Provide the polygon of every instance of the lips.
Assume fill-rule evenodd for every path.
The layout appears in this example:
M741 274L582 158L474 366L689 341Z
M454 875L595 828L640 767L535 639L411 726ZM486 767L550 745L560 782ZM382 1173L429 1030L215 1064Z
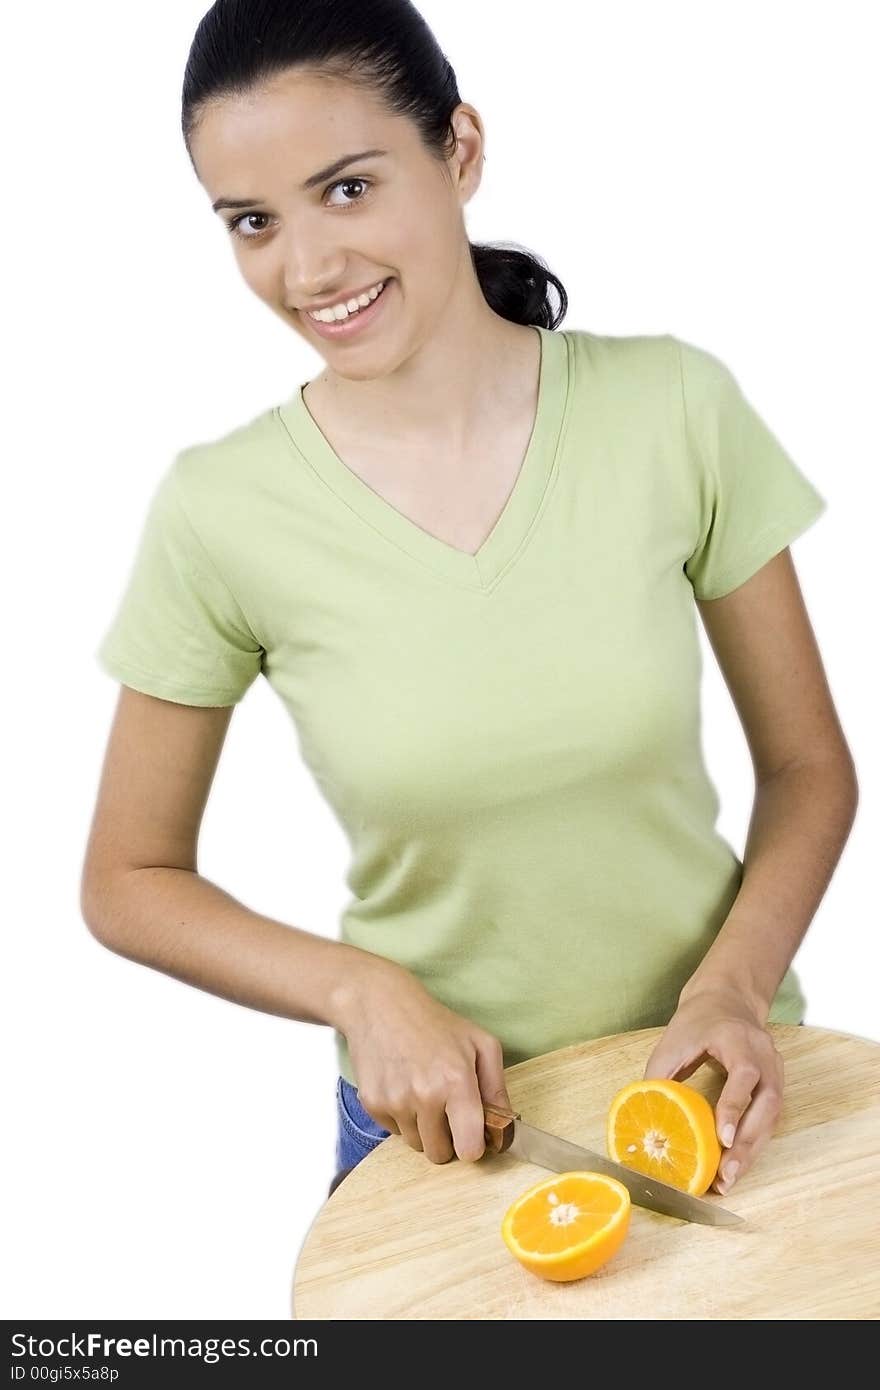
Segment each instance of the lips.
M324 338L342 340L367 331L370 326L384 309L389 291L394 286L394 277L390 277L383 282L383 288L368 305L348 314L344 318L327 321L312 318L308 311L302 310L301 314L315 333Z
M373 282L362 290L348 293L333 303L303 311L311 317L315 314L331 311L335 314L335 310L342 305L348 309L348 305L352 300L357 301L363 296L367 296L370 302L366 305L359 305L355 310L348 310L349 314L357 313L359 309L366 308L383 292L386 280L378 282ZM335 321L344 321L344 319L339 319Z

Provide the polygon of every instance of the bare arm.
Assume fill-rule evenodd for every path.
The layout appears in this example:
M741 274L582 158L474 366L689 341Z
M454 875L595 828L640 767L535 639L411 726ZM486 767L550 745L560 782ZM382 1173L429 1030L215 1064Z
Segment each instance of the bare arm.
M786 548L739 589L719 599L700 604L700 614L746 734L755 774L755 798L743 860L744 872L740 890L719 936L683 992L684 998L708 985L731 985L743 992L766 1018L783 975L790 964L827 889L850 832L857 809L858 785L853 760L838 718L790 554Z
M200 825L233 707L195 707L155 698L123 686L109 741L81 879L81 913L93 935L112 951L239 1004L295 1020L333 1025L346 1037L357 1075L361 1100L382 1124L438 1164L452 1157L479 1159L484 1149L483 1101L509 1106L500 1042L482 1028L443 1006L408 970L378 955L306 932L250 910L197 872L197 844Z
M858 803L858 786L853 760L839 722L789 550L785 549L730 594L699 605L700 614L744 729L753 762L755 793L739 892L713 944L681 992L677 1011L649 1059L645 1075L687 1078L705 1061L718 1062L728 1074L716 1107L717 1135L726 1149L715 1188L723 1194L750 1167L771 1134L782 1108L783 1064L766 1026L775 993L803 938L830 881L851 829Z
M327 1024L344 1029L350 1000L361 995L378 973L388 976L397 967L380 957L288 925L253 911L197 872L197 836L233 708L193 707L151 697L123 686L109 740L84 863L81 888L81 912L94 937L113 951L237 1003L296 1020Z

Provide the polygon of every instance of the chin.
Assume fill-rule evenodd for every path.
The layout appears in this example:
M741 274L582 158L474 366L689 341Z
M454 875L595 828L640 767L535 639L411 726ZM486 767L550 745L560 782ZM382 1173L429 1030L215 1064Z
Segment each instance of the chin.
M346 360L346 355L341 350L337 356L332 349L333 345L322 341L318 344L313 344L327 364L328 368L341 380L354 381L379 380L392 374L406 359L409 354L397 352L384 345L377 344L359 354L359 361Z

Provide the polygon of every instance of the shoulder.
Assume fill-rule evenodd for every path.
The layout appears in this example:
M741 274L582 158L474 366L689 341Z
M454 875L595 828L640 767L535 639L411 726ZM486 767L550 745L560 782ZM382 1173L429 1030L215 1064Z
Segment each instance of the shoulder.
M276 456L279 442L275 408L271 407L219 436L195 442L181 449L174 458L171 470L182 496L195 499L206 489L215 490L224 486L234 486L252 481L266 461Z
M276 492L284 461L284 445L276 417L276 407L271 407L220 435L191 443L175 454L159 488L178 523L191 529L218 566L231 565L238 554L252 542L266 524L267 506Z
M582 329L562 329L569 342L578 381L599 380L605 385L627 395L654 387L665 389L677 378L679 370L677 346L679 341L670 334L641 334L619 335L601 334Z
M737 404L741 394L739 383L730 368L718 355L707 348L680 337L671 337L676 356L682 408L685 417L694 416L708 408L714 411Z
M580 330L569 330L578 395L589 403L593 387L602 387L601 398L631 419L635 410L644 422L653 417L681 436L689 427L702 432L734 424L744 410L743 394L738 379L719 354L675 334L604 335Z
M613 437L634 442L640 437L656 439L659 433L678 435L681 401L680 370L676 339L670 334L602 334L581 329L565 330L570 346L570 362L573 393L572 407L576 415L591 432L602 422Z
M624 382L638 383L647 380L685 377L694 390L716 389L731 379L732 373L723 360L710 350L673 333L620 335L600 334L581 329L561 329L570 341L575 360L593 371L603 371L612 377L617 376Z

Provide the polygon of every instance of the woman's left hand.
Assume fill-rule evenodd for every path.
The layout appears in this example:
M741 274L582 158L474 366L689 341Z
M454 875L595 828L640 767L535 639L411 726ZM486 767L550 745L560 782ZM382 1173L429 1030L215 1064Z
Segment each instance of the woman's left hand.
M712 1186L723 1195L749 1169L771 1136L781 1112L784 1080L783 1061L759 1015L743 996L731 988L698 990L681 1003L649 1057L644 1077L686 1080L704 1063L717 1063L728 1073L716 1106L716 1130L723 1149L719 1172Z

